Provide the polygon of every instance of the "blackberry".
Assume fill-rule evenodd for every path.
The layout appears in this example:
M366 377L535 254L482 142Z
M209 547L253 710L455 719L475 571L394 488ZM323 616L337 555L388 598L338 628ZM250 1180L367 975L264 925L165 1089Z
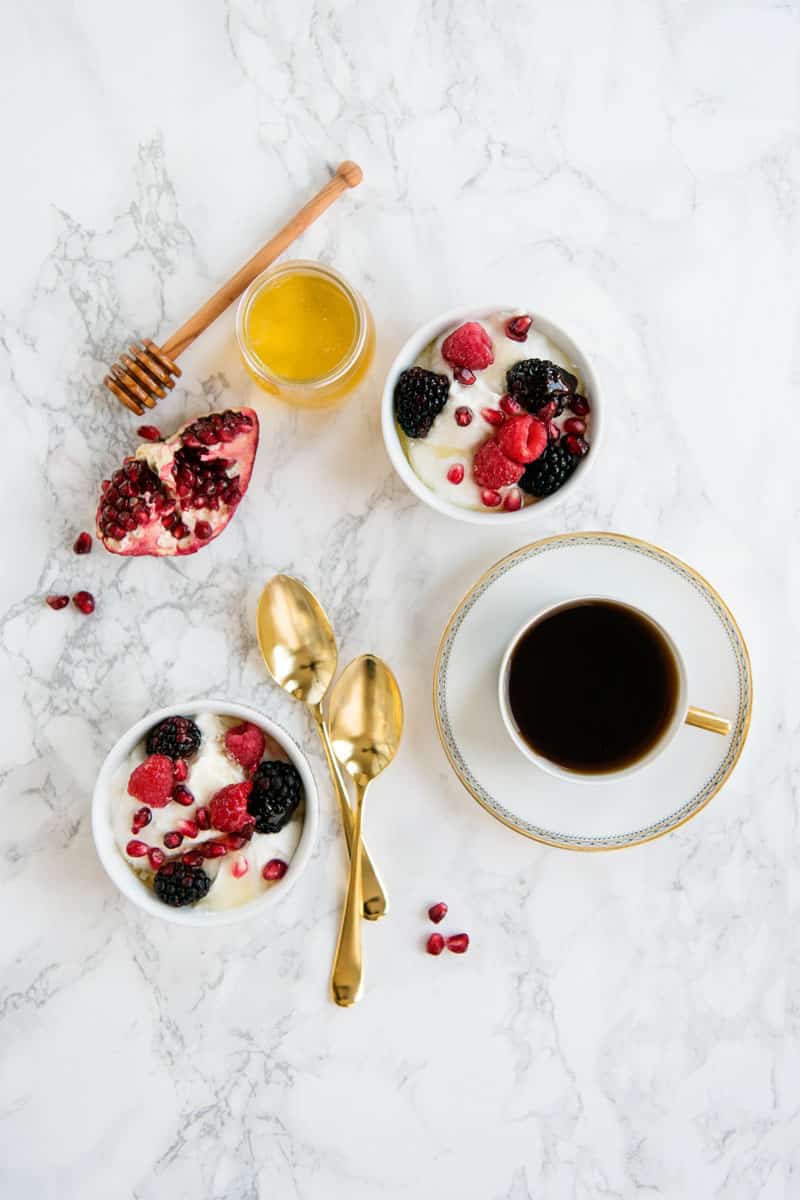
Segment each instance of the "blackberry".
M188 757L197 752L201 742L201 734L199 728L189 717L173 716L165 719L148 732L146 743L146 748L149 755L156 754L164 755L174 760Z
M252 788L247 805L248 813L255 818L255 830L260 833L277 833L285 826L297 808L304 795L302 780L294 765L283 761L268 760L261 763L253 775Z
M577 385L577 378L569 372L548 360L538 359L528 359L517 363L508 370L506 376L507 389L514 399L531 413L538 413L549 401L554 401L556 407L552 415L556 416L562 413L567 396L575 392Z
M396 384L394 392L394 404L396 419L404 433L411 438L424 438L429 433L434 420L445 406L449 392L449 381L447 376L435 373L419 367L414 367L401 373Z
M563 485L573 472L579 460L571 455L560 442L548 446L539 458L528 465L519 482L519 487L529 494L541 498L551 495Z
M211 880L202 867L193 865L177 860L166 862L156 873L153 885L155 893L162 902L172 907L180 907L197 902L205 897L211 885Z

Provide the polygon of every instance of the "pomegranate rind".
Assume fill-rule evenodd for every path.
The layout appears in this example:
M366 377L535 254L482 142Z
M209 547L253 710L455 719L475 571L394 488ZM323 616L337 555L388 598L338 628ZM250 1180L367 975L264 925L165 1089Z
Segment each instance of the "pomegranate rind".
M170 438L158 443L143 442L104 485L96 513L97 537L109 552L122 556L181 556L192 554L218 537L228 525L249 486L261 432L256 412L248 407L197 416L179 428ZM192 507L197 495L181 495L180 479L176 476L182 464L203 475L203 468L210 466L217 485L211 507ZM208 445L193 435L212 421L225 421L227 440ZM232 434L230 427L237 425L235 414L246 419ZM171 513L176 531L166 525ZM120 516L124 523L132 528L121 528ZM200 524L202 536L194 531ZM115 498L109 503L109 491Z

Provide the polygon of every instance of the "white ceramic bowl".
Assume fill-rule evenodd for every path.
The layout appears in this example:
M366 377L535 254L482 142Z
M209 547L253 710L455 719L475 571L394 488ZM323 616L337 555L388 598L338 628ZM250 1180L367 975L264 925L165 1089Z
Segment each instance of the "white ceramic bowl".
M250 706L214 699L185 702L155 711L142 718L120 737L107 756L97 777L92 802L92 829L97 853L106 872L122 893L147 914L179 925L201 927L224 926L264 914L286 895L308 864L316 838L319 818L318 796L313 776L307 761L294 741L281 726ZM114 777L131 752L153 725L177 712L192 714L213 713L253 723L281 744L301 776L305 795L304 823L300 839L285 876L259 897L238 907L219 912L170 907L160 902L131 869L116 845L113 833L111 809Z
M406 342L393 361L386 378L382 399L382 432L387 451L393 466L408 488L421 500L436 511L460 521L478 525L508 528L531 524L583 484L600 451L603 423L603 409L596 375L587 356L561 328L546 318L524 306L499 304L457 308L435 318L418 329ZM535 328L559 347L578 369L591 404L590 452L579 463L572 475L556 493L511 513L500 510L479 511L461 507L438 496L416 475L404 451L395 421L393 399L395 386L400 373L413 365L422 350L445 331L467 321L480 321L499 312L530 312Z

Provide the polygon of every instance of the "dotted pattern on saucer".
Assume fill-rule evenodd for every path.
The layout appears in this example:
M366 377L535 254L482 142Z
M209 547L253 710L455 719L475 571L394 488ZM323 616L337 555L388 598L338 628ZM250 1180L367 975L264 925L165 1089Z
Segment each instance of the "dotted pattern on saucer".
M455 771L468 791L494 815L510 827L536 840L558 847L578 850L615 849L647 842L676 828L700 811L722 786L733 769L746 740L752 703L752 684L747 652L738 629L727 607L692 569L658 548L637 540L613 534L594 533L562 536L534 544L502 560L462 603L442 647L437 667L435 695L439 730L445 750ZM723 628L737 666L737 709L726 754L714 772L688 802L660 821L628 833L604 837L584 837L562 834L523 821L487 792L473 775L453 735L446 706L447 671L453 644L464 619L490 586L520 563L563 548L577 545L612 547L642 556L659 563L686 581L709 606Z

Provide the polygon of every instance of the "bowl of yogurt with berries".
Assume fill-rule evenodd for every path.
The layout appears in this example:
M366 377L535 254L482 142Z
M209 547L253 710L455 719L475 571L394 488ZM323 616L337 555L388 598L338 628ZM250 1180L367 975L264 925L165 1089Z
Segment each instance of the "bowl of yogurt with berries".
M206 699L159 710L140 720L120 738L107 757L96 780L92 811L93 833L98 854L107 873L124 894L146 912L179 924L201 926L228 924L263 912L287 893L310 860L318 823L318 800L313 776L303 753L283 728L250 706Z
M554 323L530 310L496 306L453 310L421 327L404 345L388 372L382 402L382 433L392 464L411 491L434 509L459 520L477 524L526 523L581 484L597 455L601 432L602 412L595 374L587 358L569 336Z

